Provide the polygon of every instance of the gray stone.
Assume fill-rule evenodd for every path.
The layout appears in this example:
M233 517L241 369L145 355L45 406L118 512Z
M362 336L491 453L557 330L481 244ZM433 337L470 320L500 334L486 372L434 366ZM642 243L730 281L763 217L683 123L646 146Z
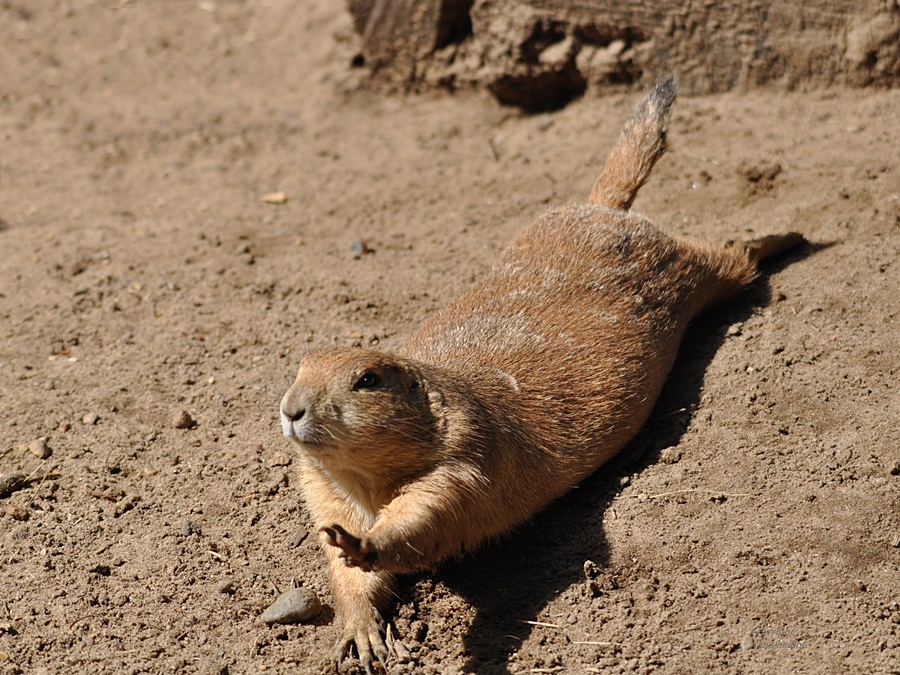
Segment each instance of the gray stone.
M259 616L259 621L268 624L291 624L306 621L318 615L321 610L321 604L316 594L309 589L301 587L292 589L283 594Z

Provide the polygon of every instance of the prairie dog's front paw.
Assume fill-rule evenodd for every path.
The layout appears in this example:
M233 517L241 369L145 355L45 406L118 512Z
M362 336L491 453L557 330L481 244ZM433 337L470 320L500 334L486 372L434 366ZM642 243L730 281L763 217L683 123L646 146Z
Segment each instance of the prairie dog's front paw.
M371 571L377 569L379 558L378 551L367 541L350 534L339 525L334 524L329 527L323 527L322 531L326 534L328 544L340 549L339 555L348 567L356 567L363 571Z

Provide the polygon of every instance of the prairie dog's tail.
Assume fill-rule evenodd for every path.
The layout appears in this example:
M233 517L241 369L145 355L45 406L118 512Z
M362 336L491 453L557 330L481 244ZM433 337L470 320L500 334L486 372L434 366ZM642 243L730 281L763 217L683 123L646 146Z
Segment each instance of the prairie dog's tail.
M635 112L622 133L589 197L590 202L621 210L629 209L640 187L645 184L655 163L664 153L667 147L666 139L671 108L675 100L677 87L675 75L670 75L658 81L641 100Z

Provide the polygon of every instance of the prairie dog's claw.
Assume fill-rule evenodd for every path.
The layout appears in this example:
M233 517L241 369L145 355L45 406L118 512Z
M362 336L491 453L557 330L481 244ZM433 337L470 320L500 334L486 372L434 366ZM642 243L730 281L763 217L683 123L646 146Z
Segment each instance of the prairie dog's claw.
M377 624L373 623L367 627L356 630L348 629L337 645L336 665L338 669L345 658L350 655L352 647L355 645L361 665L365 668L367 675L374 675L387 672L385 667L388 657L388 651Z
M376 568L378 561L378 553L368 542L350 534L338 524L334 524L329 527L323 527L322 531L326 535L327 543L340 549L340 556L348 567L356 567L363 571L371 571Z

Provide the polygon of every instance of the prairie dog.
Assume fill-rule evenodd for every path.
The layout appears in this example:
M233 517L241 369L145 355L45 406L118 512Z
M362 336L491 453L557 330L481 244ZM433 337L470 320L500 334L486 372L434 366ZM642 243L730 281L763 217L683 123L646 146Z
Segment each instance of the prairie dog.
M331 589L345 630L337 646L339 663L354 646L367 671L388 658L380 614L390 597L393 575L419 570L510 530L587 477L616 453L636 434L651 412L689 322L698 313L735 295L755 278L757 261L803 242L799 234L776 235L729 247L674 239L628 208L666 148L668 120L676 92L674 76L662 80L645 95L621 136L586 203L552 209L517 236L482 283L449 304L415 332L397 356L353 347L310 351L302 357L297 378L281 401L282 432L300 449L303 493L318 527L328 561Z

